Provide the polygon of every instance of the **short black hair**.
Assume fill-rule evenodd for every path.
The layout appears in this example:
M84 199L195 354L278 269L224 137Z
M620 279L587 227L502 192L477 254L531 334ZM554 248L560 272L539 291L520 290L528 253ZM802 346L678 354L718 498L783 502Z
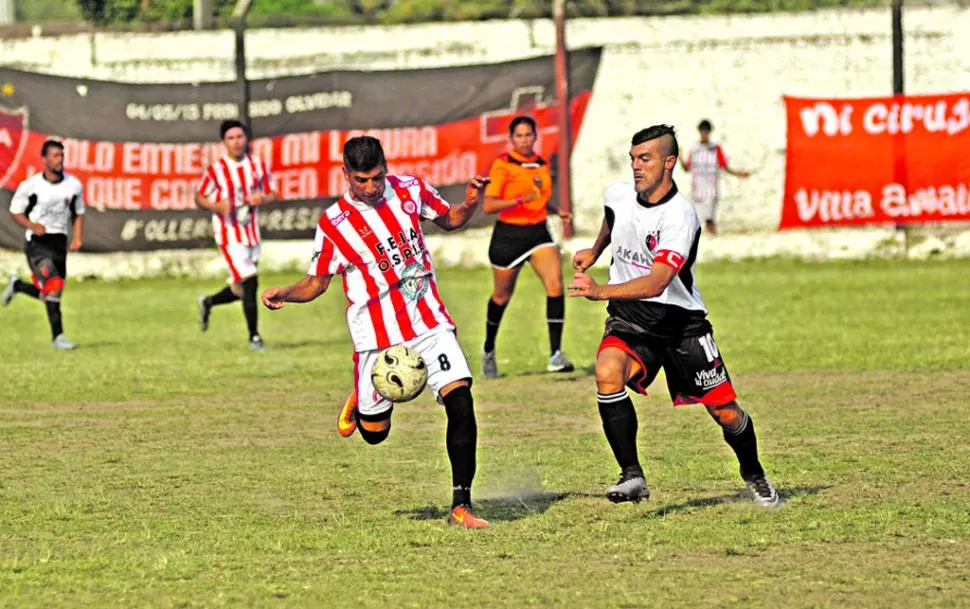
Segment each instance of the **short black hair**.
M363 135L351 138L343 146L343 161L346 168L351 171L364 172L369 171L377 167L386 167L385 155L380 141L375 137Z
M514 118L511 122L509 128L509 132L510 138L514 133L516 127L521 124L525 124L529 125L534 135L537 134L537 128L535 120L528 116L521 115Z
M651 126L641 130L634 134L631 142L632 146L636 146L645 142L669 135L672 140L672 146L666 152L665 156L679 156L679 148L676 137L675 130L672 126L664 124L660 124Z
M220 139L224 139L228 131L234 128L241 128L246 136L249 137L249 131L245 125L239 120L232 119L223 121L220 126Z
M704 119L700 121L697 127L699 131L712 131L713 127L711 121Z
M44 142L42 146L41 153L42 157L46 157L50 149L53 148L64 150L64 145L60 141L49 139Z

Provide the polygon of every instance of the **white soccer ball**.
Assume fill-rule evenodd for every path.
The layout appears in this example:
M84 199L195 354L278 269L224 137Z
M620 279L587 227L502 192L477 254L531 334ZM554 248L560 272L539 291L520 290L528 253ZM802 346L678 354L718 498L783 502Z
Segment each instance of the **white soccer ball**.
M371 378L376 391L383 397L393 402L406 402L414 399L421 393L427 384L428 372L425 362L417 352L402 345L395 345L378 354L377 359L372 369Z
M243 205L236 208L235 214L237 222L241 225L248 225L252 218L252 214L251 209L249 205Z

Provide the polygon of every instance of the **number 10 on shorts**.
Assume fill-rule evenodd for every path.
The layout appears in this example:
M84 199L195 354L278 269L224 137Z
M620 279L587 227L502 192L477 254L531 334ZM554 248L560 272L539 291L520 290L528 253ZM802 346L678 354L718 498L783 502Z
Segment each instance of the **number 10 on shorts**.
M720 356L718 348L711 334L710 333L697 339L703 348L708 361L712 362Z

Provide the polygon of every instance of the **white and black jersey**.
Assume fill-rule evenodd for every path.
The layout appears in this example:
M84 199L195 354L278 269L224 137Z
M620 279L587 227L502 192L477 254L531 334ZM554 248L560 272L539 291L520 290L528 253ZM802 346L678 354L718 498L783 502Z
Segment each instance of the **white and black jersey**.
M605 216L610 229L612 258L609 277L609 284L621 284L649 274L655 263L671 265L678 272L670 285L657 297L631 301L610 300L608 309L614 329L665 338L703 335L711 330L706 318L707 311L695 280L695 265L701 232L700 223L692 202L677 190L676 184L658 203L648 204L640 202L632 182L621 182L609 186L604 193Z
M49 235L68 235L75 216L84 215L83 188L81 182L73 176L65 173L60 181L54 183L47 181L42 171L25 180L18 186L10 205L10 213L15 214L25 214L30 221L43 225ZM28 241L33 237L33 232L28 230L25 235Z

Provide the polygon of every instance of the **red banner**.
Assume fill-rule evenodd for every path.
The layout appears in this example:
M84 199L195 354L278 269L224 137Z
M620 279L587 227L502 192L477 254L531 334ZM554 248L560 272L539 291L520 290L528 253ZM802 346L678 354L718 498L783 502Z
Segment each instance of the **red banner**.
M780 229L887 223L895 224L950 221L970 221L970 93L964 94L908 96L856 99L807 99L786 97L787 131L786 182Z
M284 200L300 200L336 197L346 190L341 170L343 144L351 137L365 133L378 137L384 146L391 174L418 174L435 185L463 184L479 172L488 172L491 162L508 147L508 124L522 109L513 109L440 125L382 129L296 133L253 139L252 151L269 162L277 189ZM193 195L205 168L224 154L222 143L166 143L98 141L64 138L66 169L82 180L88 205L99 210L186 210L195 208ZM1 131L16 139L8 146L20 152L5 163L0 156L0 186L10 188L40 169L40 160L36 152L49 135L27 129L21 113L5 113L0 108L0 127L6 121L11 127ZM549 157L556 153L559 140L557 110L551 102L525 110L536 118L540 133L536 151ZM591 94L584 90L570 103L570 128L577 135Z

